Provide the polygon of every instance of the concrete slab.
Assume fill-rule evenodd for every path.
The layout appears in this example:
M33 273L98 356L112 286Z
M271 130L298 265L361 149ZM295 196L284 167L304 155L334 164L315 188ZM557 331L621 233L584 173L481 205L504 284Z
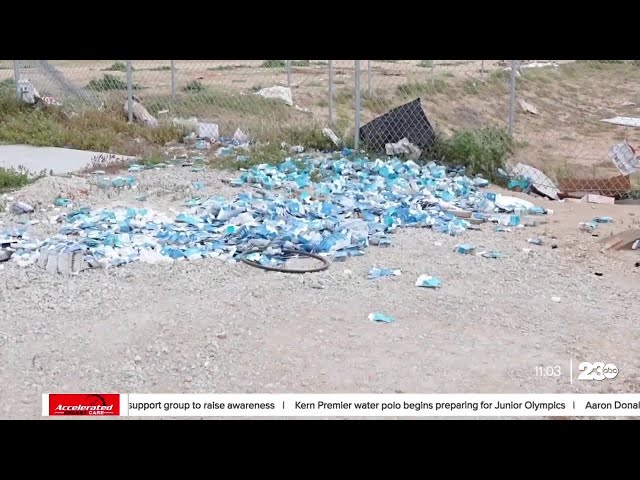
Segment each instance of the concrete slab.
M53 147L40 147L25 145L0 145L0 167L7 168L18 168L22 166L31 172L38 173L44 170L53 170L54 174L64 174L78 171L90 165L92 158L98 155L109 155L104 153ZM123 156L118 155L117 158L122 159L133 159L133 157Z

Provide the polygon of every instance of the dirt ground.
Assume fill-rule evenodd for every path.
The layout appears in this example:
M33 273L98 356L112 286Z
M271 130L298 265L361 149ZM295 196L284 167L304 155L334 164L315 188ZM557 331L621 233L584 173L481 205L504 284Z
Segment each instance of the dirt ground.
M178 262L168 265L133 264L113 269L84 271L72 278L49 274L35 267L23 268L6 261L0 273L0 418L40 418L42 393L98 391L132 393L515 393L633 393L640 387L640 330L634 314L640 282L639 252L600 252L596 237L578 230L578 223L609 214L615 222L598 227L599 238L640 224L639 206L560 203L514 194L556 211L552 216L539 217L545 224L501 234L488 224L455 238L426 229L404 229L392 235L392 248L368 247L365 256L333 263L327 271L317 274L291 275L265 272L243 264L228 264L214 259ZM147 197L146 207L173 213L181 211L192 180L205 183L203 195L239 193L220 180L235 176L232 172L208 171L200 174L176 169L135 173ZM44 209L60 190L81 196L93 206L139 205L136 189L116 196L92 190L86 180L46 178L13 195L17 198L41 202ZM600 382L576 381L577 365L581 361L614 363L621 372L615 379ZM504 258L492 259L455 253L454 246L464 241L503 252ZM401 268L402 276L377 280L365 278L371 266ZM443 281L440 290L421 289L413 285L419 274L436 275ZM541 378L535 375L535 366L561 366L561 377ZM397 320L390 324L371 323L366 317L373 312L389 314ZM35 235L51 235L56 227L45 222L32 227ZM0 215L3 227L15 225L19 218L7 213ZM45 221L53 212L47 209L31 216ZM526 242L535 236L545 240L541 247Z

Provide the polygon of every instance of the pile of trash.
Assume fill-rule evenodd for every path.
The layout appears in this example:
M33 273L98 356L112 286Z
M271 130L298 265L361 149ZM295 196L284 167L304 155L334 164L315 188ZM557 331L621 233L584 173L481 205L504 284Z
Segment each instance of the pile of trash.
M357 155L353 150L346 149L333 155L305 156L289 159L279 165L262 164L245 170L229 183L236 186L253 185L252 193L241 193L231 199L219 196L189 199L184 212L172 217L144 208L122 208L111 210L75 209L55 220L63 225L57 235L42 241L33 240L23 232L5 232L3 241L13 250L12 260L24 266L36 264L53 272L76 273L85 268L118 266L136 261L153 263L168 261L214 257L237 262L241 255L252 254L252 259L264 265L283 264L279 251L292 250L330 256L334 261L360 255L371 245L383 247L392 245L389 234L402 227L425 227L454 236L487 221L518 228L523 226L522 215L551 213L526 201L480 190L489 183L481 177L470 178L460 169L450 169L432 162L421 167L413 161L370 159Z

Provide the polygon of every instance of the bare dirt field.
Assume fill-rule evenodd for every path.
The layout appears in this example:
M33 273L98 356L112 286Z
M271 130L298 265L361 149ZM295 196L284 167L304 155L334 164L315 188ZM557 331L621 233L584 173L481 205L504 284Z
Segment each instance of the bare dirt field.
M596 238L578 230L578 223L603 215L613 216L614 224L601 224L600 236L639 225L638 206L572 204L522 197L556 211L545 224L500 234L488 223L457 238L424 229L404 229L393 235L391 248L369 247L365 256L334 263L327 271L316 274L292 275L266 272L241 264L228 264L214 259L178 262L168 265L132 264L113 269L85 271L71 277L50 274L40 269L5 262L0 273L0 418L40 418L42 392L102 391L164 393L365 393L543 393L636 392L640 384L640 332L635 315L640 268L634 266L640 259L637 252L600 253ZM196 179L205 182L204 195L239 193L220 180L235 176L233 172L208 171L202 174L177 169L134 173L149 196L144 206L167 212L182 212L188 185ZM63 185L66 192L79 191L90 206L136 205L136 190L110 198L102 191L87 194L86 180L48 177L14 194L15 198L40 202L45 208ZM616 364L621 373L614 380L587 382L570 381L569 362L598 361ZM503 252L504 258L492 259L454 253L455 244L465 241ZM402 276L371 281L365 277L371 266L401 268ZM414 287L415 278L423 273L439 276L444 285L438 291ZM51 210L33 213L29 218L45 220L31 229L39 236L54 234L57 227L46 223ZM559 365L563 372L559 378L536 378L535 365ZM383 312L397 319L393 324L377 324L366 319L370 312ZM9 213L0 214L4 226L15 226L19 218ZM544 239L542 247L526 243L531 236Z

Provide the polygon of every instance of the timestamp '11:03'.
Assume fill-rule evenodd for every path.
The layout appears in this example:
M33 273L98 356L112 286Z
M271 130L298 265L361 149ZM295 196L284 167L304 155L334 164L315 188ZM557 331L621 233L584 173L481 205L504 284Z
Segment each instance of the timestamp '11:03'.
M561 376L561 366L535 366L535 372L536 376L543 377L557 377Z

